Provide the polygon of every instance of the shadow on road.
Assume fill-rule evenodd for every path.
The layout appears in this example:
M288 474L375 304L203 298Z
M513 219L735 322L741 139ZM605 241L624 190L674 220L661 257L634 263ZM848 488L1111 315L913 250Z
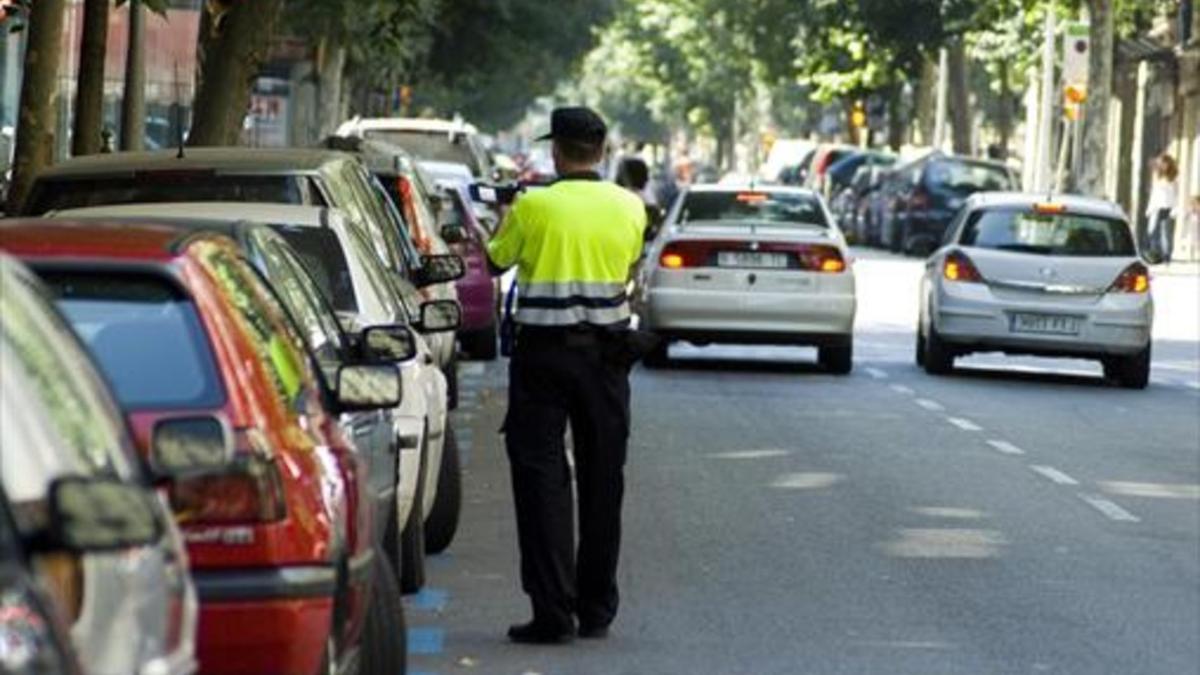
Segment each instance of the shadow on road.
M814 361L809 362L792 360L780 361L772 361L761 359L719 357L677 358L673 357L667 365L653 369L648 369L643 366L643 370L654 372L674 371L679 372L728 372L794 375L829 375Z

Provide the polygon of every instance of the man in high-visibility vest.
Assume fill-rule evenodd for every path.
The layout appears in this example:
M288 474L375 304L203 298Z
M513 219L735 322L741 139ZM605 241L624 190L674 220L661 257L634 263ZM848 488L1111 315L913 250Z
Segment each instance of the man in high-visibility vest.
M515 315L516 333L510 366L509 407L504 430L511 471L520 548L522 585L532 602L533 620L508 629L513 642L545 644L570 641L574 636L604 638L619 606L616 576L620 542L623 474L630 423L629 369L637 356L626 290L631 268L640 255L646 220L644 205L635 194L602 180L595 170L603 155L607 130L602 118L587 108L560 108L553 112L550 133L538 140L552 139L557 182L519 196L487 249L494 272L516 266L519 301ZM572 430L575 477L579 509L579 539L576 553L571 483L564 442L567 422Z

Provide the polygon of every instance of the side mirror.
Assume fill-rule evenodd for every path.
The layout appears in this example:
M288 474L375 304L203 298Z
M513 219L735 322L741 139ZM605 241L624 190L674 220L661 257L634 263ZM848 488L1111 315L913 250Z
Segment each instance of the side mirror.
M391 364L407 361L417 355L418 349L415 336L409 327L402 325L380 325L367 328L362 332L360 340L362 356L367 361L373 363L387 363Z
M423 303L420 308L421 314L420 330L425 333L448 332L457 330L462 324L462 311L461 306L457 301L449 300L438 300Z
M445 243L450 245L462 243L467 240L467 235L466 228L458 223L449 222L441 226L440 234Z
M149 460L152 471L159 477L168 478L218 471L226 468L232 463L234 453L232 433L227 424L218 417L210 415L195 416L164 419L155 424L152 435Z
M413 284L420 289L432 285L454 281L463 277L465 273L465 266L462 259L456 255L430 255L422 257L422 267L413 274Z
M154 505L155 494L142 487L108 478L63 477L54 481L50 488L48 502L49 527L38 548L45 550L66 550L77 553L110 551L153 544L161 538L165 528Z
M402 380L399 372L394 365L350 365L341 367L338 372L337 402L344 411L371 410L396 407L401 404L402 396Z

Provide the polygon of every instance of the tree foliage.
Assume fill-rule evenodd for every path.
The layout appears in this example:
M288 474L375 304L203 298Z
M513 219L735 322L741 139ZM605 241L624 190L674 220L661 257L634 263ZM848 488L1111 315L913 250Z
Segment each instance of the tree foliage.
M418 107L429 107L443 114L459 113L484 127L505 128L516 122L535 99L553 92L560 81L574 76L580 60L597 43L593 27L605 25L612 15L617 0L576 0L566 3L541 0L444 0L438 13L429 52L415 82L415 102Z

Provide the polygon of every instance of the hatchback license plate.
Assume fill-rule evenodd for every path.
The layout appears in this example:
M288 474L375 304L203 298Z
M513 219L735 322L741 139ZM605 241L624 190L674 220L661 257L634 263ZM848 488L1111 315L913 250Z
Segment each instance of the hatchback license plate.
M1080 318L1073 316L1023 313L1014 313L1011 319L1011 331L1018 333L1038 333L1045 334L1078 335L1080 331Z
M720 251L718 255L718 266L725 267L756 268L783 269L787 267L787 255L783 253L778 253L743 251Z

